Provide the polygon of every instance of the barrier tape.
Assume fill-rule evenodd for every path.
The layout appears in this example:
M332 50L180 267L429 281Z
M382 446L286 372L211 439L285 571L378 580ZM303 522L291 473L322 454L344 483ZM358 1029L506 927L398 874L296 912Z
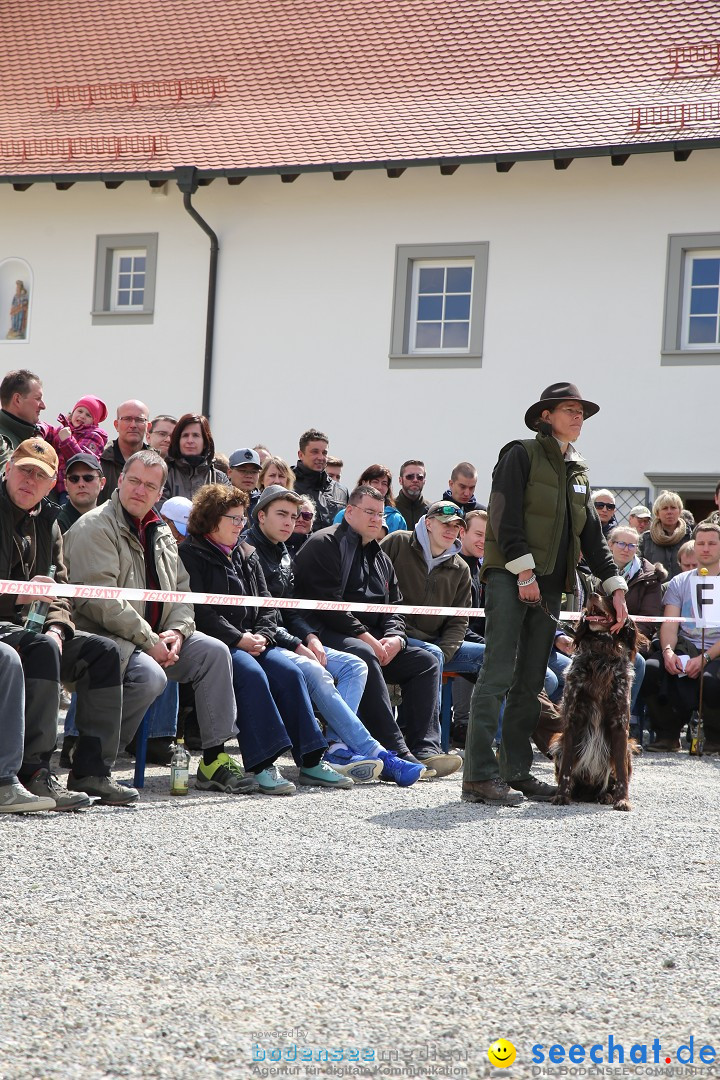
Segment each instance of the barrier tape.
M387 614L398 613L406 615L482 617L486 612L481 608L435 607L406 605L372 604L357 602L329 601L204 593L139 589L32 581L19 581L0 579L0 595L10 594L26 596L30 598L52 598L57 597L78 599L144 601L163 603L213 604L218 606L272 608L280 610L312 610L334 612L362 612ZM696 620L679 617L649 616L633 616L633 621L655 623L665 622L688 623ZM578 620L583 612L561 611L558 618L568 621Z

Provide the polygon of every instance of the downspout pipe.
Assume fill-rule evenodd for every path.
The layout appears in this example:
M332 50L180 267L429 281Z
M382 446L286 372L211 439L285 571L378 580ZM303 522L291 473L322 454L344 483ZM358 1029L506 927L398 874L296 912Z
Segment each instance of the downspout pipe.
M212 385L212 376L217 274L219 247L218 236L198 212L192 203L192 195L196 192L198 185L195 167L183 167L176 170L178 189L182 192L185 210L210 239L210 255L208 281L208 293L202 399L201 413L210 419L210 405Z

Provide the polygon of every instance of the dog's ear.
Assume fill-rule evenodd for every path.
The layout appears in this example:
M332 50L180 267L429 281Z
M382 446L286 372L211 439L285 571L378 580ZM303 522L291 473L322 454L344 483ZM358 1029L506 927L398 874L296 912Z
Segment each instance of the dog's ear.
M637 651L639 634L633 621L628 617L624 625L618 633L617 638L618 642L628 649L630 654L630 659L634 660Z

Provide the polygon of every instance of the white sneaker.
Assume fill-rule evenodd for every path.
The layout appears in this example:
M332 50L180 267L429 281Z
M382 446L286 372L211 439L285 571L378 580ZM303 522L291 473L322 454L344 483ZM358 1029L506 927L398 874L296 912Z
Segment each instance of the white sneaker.
M16 779L11 784L0 786L0 813L31 813L49 810L54 810L56 805L55 800L49 797L35 795L30 792Z

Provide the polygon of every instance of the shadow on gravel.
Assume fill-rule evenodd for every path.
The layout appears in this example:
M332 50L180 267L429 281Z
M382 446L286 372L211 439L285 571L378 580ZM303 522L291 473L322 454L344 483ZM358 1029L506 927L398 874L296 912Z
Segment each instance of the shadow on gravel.
M370 816L366 820L371 823L399 830L418 831L443 829L450 830L476 821L500 818L504 820L522 819L524 829L535 822L543 822L553 818L562 820L568 817L591 816L614 813L611 806L588 803L573 803L568 806L558 806L529 800L517 807L504 807L475 803L454 802L435 807L410 808Z

